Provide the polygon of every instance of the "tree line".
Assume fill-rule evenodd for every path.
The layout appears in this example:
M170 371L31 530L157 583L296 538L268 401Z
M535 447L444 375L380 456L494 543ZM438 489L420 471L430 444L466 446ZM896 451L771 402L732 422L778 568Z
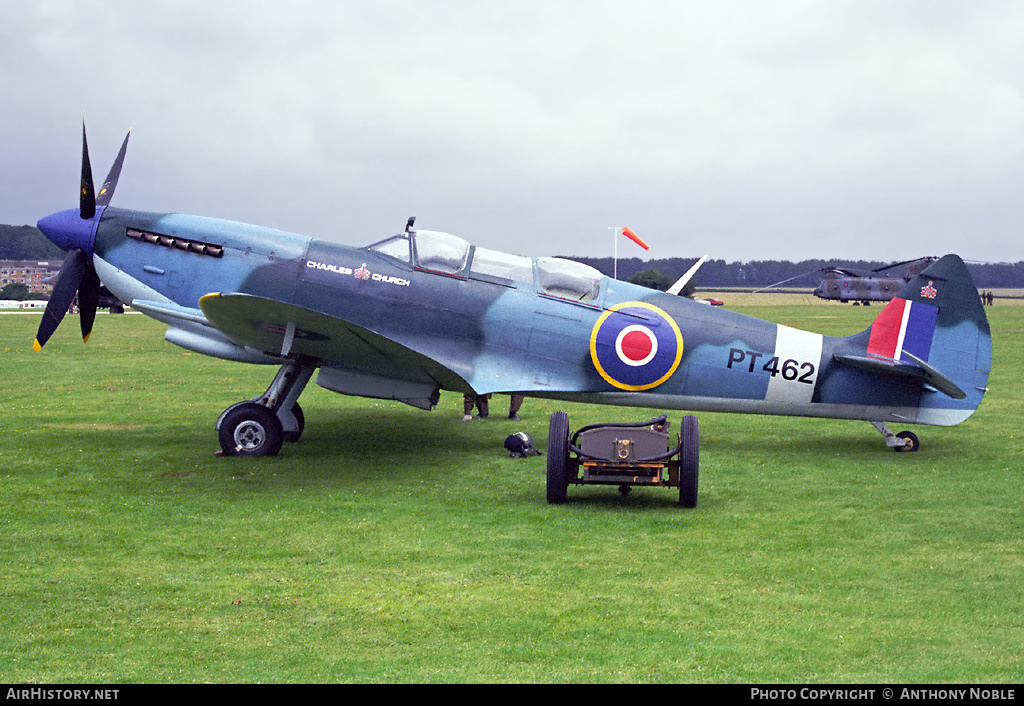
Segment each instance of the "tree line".
M44 260L63 259L64 253L61 249L45 238L39 229L33 226L0 225L0 260Z

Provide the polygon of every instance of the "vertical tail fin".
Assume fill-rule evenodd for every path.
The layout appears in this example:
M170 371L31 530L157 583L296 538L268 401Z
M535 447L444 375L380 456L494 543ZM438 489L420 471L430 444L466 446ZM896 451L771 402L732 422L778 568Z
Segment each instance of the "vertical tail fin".
M947 255L934 263L908 282L886 306L866 333L868 356L892 360L913 365L929 374L921 377L952 384L931 384L938 390L922 395L919 423L949 425L965 420L979 406L987 387L992 355L990 329L979 293L964 262L955 255ZM947 388L960 389L965 395L959 400L948 393Z

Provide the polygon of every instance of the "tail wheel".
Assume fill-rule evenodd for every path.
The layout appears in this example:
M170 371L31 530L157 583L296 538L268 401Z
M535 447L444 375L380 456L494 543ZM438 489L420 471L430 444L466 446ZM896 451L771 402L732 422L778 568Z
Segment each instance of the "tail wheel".
M558 411L552 414L549 425L549 430L547 452L547 473L546 492L548 504L560 504L566 502L569 479L569 427L566 413Z
M904 444L894 447L895 452L915 452L920 448L920 443L917 436L913 432L907 431L902 431L896 434L896 437L904 440Z
M696 507L699 471L699 426L697 418L691 414L683 417L680 433L679 503L682 507L691 508Z
M219 440L223 454L230 455L254 457L275 455L280 451L284 438L281 422L271 410L256 403L243 403L230 409L220 423Z

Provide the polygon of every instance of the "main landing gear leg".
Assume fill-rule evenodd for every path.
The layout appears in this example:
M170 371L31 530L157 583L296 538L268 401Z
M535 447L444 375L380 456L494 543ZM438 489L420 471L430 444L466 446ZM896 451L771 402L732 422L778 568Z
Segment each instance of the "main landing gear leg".
M216 424L222 455L257 456L277 455L284 441L293 442L299 441L304 428L304 416L297 401L315 370L315 366L292 361L280 368L275 378L262 396L230 406L219 418Z
M913 432L907 431L902 431L895 434L888 428L886 424L879 422L870 422L882 435L885 440L887 446L897 452L916 452L919 448L919 441L917 436Z

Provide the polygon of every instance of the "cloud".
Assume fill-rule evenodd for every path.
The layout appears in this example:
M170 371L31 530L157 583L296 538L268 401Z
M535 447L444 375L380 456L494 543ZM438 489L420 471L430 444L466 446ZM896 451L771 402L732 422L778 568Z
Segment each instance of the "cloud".
M491 248L509 244L526 253L610 254L609 226L629 225L652 244L651 257L711 255L728 260L817 257L900 258L950 251L978 260L1024 260L1019 230L1024 214L1018 194L1024 161L1024 49L1019 45L1024 9L1015 3L790 1L784 2L532 1L501 5L460 0L349 2L96 2L17 3L0 31L3 65L25 68L0 74L0 85L11 106L0 119L0 134L11 155L0 172L0 188L13 195L0 219L26 223L67 204L77 179L77 121L85 110L96 170L104 169L127 127L135 129L117 204L216 215L357 243L375 241L416 213L424 227L456 232Z

